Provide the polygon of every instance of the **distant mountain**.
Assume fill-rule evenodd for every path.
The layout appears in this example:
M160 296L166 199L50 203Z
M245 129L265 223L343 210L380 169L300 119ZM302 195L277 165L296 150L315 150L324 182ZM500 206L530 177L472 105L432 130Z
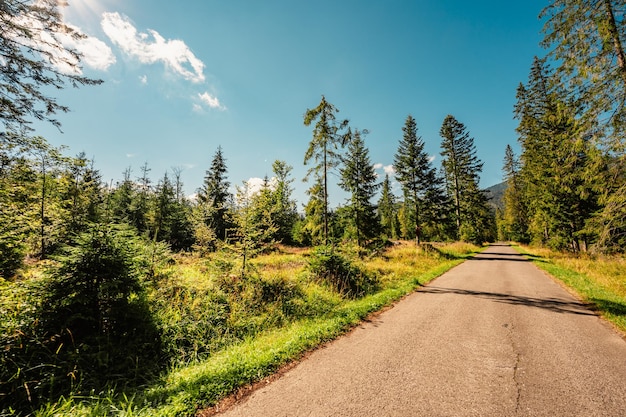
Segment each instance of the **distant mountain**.
M497 184L485 189L485 193L487 196L489 205L495 209L504 210L504 193L508 186L506 182L501 183Z

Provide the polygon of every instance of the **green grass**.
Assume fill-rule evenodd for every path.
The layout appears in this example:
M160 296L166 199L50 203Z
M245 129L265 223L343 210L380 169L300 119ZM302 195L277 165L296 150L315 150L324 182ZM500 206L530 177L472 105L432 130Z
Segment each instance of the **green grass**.
M307 352L347 332L370 314L391 304L455 266L477 251L477 247L458 244L419 249L409 243L402 243L386 251L382 256L354 262L380 279L379 291L357 299L343 297L308 279L305 269L307 252L298 251L262 256L255 261L259 274L253 280L243 281L235 276L219 276L207 260L182 258L164 274L162 286L177 285L175 290L154 289L152 296L160 307L161 322L167 321L170 332L176 332L176 323L183 322L186 316L195 317L185 326L179 325L179 338L200 337L207 331L222 331L223 335L216 340L207 340L214 345L186 348L204 350L202 354L189 355L187 360L176 362L154 382L140 389L121 391L113 388L100 392L84 393L63 398L40 408L32 414L39 417L66 416L189 416L215 404L239 388L270 376L283 366L301 357ZM222 313L215 308L223 305L228 300L228 316L219 321L214 316Z
M594 257L587 255L574 255L554 252L546 249L529 248L525 247L516 247L519 251L529 257L537 266L562 282L569 288L578 294L580 298L623 332L626 333L626 259L622 257Z

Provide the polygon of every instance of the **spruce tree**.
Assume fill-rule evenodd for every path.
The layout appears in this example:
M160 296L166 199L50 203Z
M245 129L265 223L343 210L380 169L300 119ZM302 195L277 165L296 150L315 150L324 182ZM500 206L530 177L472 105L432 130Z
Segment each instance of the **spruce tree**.
M310 199L304 207L305 216L301 236L302 234L301 244L306 242L314 245L327 244L328 240L328 232L325 228L325 219L327 219L328 214L325 209L324 200L325 193L324 192L323 180L319 175L315 175L315 181L312 185L306 192Z
M241 276L244 276L247 270L248 261L259 253L270 247L275 243L275 239L277 228L274 222L271 209L272 207L267 180L264 188L259 192L254 192L251 188L249 183L244 181L242 186L237 186L236 201L233 213L233 232L230 240L235 250L242 260Z
M435 169L432 165L428 155L424 149L425 145L421 137L417 136L417 126L414 118L410 114L406 120L403 129L403 135L394 158L395 177L402 187L405 199L405 206L411 210L411 216L414 220L414 234L417 244L419 244L425 229L440 216L438 214L442 208L441 205L444 200L442 186L442 180L438 177Z
M32 119L47 121L58 127L60 123L55 118L56 113L69 111L67 107L58 103L55 98L47 96L45 92L64 88L68 84L72 86L98 84L103 81L81 76L80 67L82 55L72 48L66 47L68 38L78 39L85 36L75 27L64 22L62 8L65 3L54 0L3 0L0 5L0 19L2 26L0 33L0 54L2 61L0 68L0 95L2 102L0 109L0 119L3 123L5 132L20 132L33 129L28 126Z
M399 225L396 200L391 188L391 184L388 173L386 174L381 189L381 195L378 202L378 216L380 220L381 228L382 233L388 238L395 239L399 237Z
M221 146L217 150L211 164L211 168L207 170L203 186L198 191L198 197L199 203L205 210L204 221L206 225L213 229L217 238L223 240L227 239L227 231L230 226L228 215L229 209L232 205L232 196L228 190L230 185L227 179L227 169Z
M457 236L463 240L477 241L484 241L491 233L491 226L489 222L489 211L486 207L487 198L479 187L479 175L482 170L483 164L476 155L474 140L469 134L464 125L449 114L444 120L440 132L442 139L441 147L442 165L445 173L448 190L453 202L455 214L456 230Z
M135 184L131 177L132 171L130 167L123 172L123 177L122 181L117 183L109 196L109 210L113 219L119 223L123 223L132 224L132 206L136 190Z
M503 172L507 187L504 194L503 232L503 236L506 240L510 240L518 242L528 243L528 217L524 193L524 184L522 178L520 161L514 153L510 145L506 145L503 167Z
M292 230L298 218L296 202L292 198L293 189L291 185L294 181L290 176L293 167L280 160L275 160L272 166L273 172L275 176L273 185L270 190L272 205L273 221L277 228L276 235L276 240L285 243L292 243Z
M626 220L620 207L626 206L626 132L626 22L624 15L626 4L625 0L553 0L542 12L541 17L545 18L543 46L551 49L549 56L557 65L554 79L567 94L567 100L584 103L584 107L575 115L586 123L602 145L604 161L607 171L601 181L599 201L602 207L592 221L592 229L601 236L597 249L619 247L620 231L626 230Z
M584 117L593 122L600 122L600 127L607 131L614 149L624 153L626 145L623 139L626 127L626 54L625 50L626 32L626 23L624 16L626 4L625 0L551 0L549 5L544 8L540 16L545 20L543 46L550 49L549 56L557 64L555 80L571 95L568 99L586 102Z
M68 160L68 166L61 175L59 191L60 208L63 218L62 228L65 242L70 243L72 238L85 231L90 223L96 223L101 220L104 198L104 192L99 171L95 169L95 163L86 159L83 151L77 157Z
M136 185L137 189L131 204L130 213L130 219L131 223L137 230L141 234L148 234L149 221L150 199L153 191L149 174L151 170L146 162L140 167L141 176L136 179L137 183Z
M376 207L370 202L380 185L376 182L377 178L374 167L369 157L369 153L362 138L362 132L356 129L348 143L347 153L343 159L344 164L340 171L341 179L339 184L341 188L350 193L349 206L356 236L357 245L361 246L367 240L371 239L377 235L379 223L376 212Z

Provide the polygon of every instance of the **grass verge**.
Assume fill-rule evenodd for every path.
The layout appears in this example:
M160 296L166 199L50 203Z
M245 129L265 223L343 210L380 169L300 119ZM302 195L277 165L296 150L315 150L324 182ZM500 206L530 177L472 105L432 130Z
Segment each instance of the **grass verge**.
M540 268L559 280L576 293L584 302L588 303L600 314L626 335L626 259L622 257L595 257L587 255L576 255L553 252L547 249L532 248L516 246L517 250L524 254Z

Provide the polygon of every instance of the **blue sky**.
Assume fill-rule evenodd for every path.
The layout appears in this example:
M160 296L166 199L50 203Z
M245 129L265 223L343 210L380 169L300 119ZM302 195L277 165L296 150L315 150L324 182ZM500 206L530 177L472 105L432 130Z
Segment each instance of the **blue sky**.
M303 158L313 131L302 124L304 112L318 104L322 94L340 110L339 117L350 119L352 127L370 130L365 141L381 176L392 163L407 115L411 113L437 167L440 161L439 130L446 115L451 114L464 124L475 140L479 158L485 163L480 185L487 187L500 182L505 145L517 147L513 111L517 84L526 81L533 56L545 54L539 46L541 25L537 17L547 0L499 1L405 0L322 0L315 2L272 0L259 1L229 0L166 1L162 0L70 0L64 19L90 36L77 47L85 53L83 74L106 81L99 86L50 92L73 111L59 116L63 134L50 125L36 124L36 132L55 145L68 145L67 154L82 152L93 157L106 182L121 180L124 169L131 167L133 176L140 176L140 167L147 161L154 183L173 167L182 168L186 192L191 195L201 184L217 147L221 146L227 161L229 181L233 184L271 174L271 163L278 158L293 166L294 194L300 205L306 202ZM343 204L343 196L331 190L332 205Z

